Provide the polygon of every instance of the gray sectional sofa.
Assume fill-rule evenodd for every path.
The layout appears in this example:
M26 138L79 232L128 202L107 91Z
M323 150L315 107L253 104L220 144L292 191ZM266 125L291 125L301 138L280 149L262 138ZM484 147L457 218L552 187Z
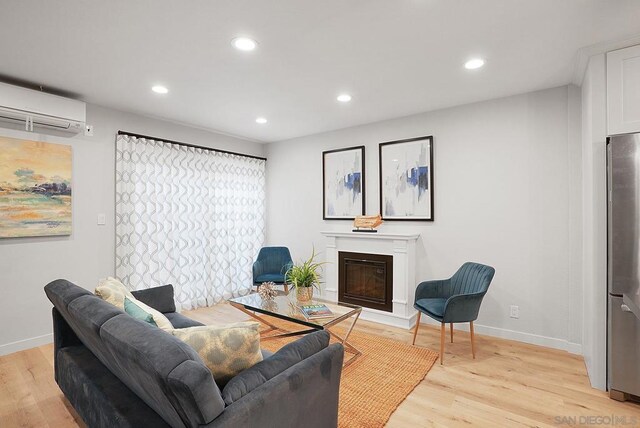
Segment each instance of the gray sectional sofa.
M233 378L226 385L219 385L193 349L165 331L136 319L84 289L64 280L56 280L45 286L46 295L53 304L55 379L66 397L89 427L291 427L320 428L337 426L338 395L344 350L341 344L329 345L329 335L323 331L310 334L286 346ZM136 292L135 297L165 314L177 329L201 324L175 312L173 289L170 285Z

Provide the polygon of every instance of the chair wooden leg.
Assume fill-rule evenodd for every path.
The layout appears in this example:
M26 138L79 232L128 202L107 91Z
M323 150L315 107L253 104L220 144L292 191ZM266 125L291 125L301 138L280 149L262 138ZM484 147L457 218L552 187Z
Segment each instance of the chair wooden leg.
M453 339L454 331L453 323L450 323L450 332L451 340L450 338L451 343L453 343Z
M474 330L473 321L471 321L470 324L470 330L471 346L473 359L475 359L475 351L474 334Z
M413 340L412 345L415 345L415 342L416 338L420 323L421 316L421 312L418 311L416 324L414 329Z
M440 362L441 366L443 364L444 350L445 343L446 327L446 323L442 322L441 324L440 353Z
M284 291L287 295L289 291L288 287L288 284L286 283L284 283L284 285L283 283Z

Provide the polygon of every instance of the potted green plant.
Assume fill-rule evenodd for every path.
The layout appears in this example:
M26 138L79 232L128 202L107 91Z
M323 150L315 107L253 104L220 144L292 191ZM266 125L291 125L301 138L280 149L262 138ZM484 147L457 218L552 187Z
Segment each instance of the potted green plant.
M286 282L295 288L298 300L304 302L312 300L313 296L313 289L318 288L321 281L321 274L322 266L326 262L318 262L315 260L316 254L314 249L310 258L303 262L294 264L285 274L285 278Z

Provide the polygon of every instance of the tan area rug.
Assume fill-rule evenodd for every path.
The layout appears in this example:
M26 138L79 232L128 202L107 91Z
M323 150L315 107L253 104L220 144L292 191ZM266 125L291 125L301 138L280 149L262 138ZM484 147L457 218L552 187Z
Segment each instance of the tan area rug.
M398 406L424 378L438 358L438 354L428 349L410 345L410 344L361 332L353 331L348 341L363 353L361 357L343 369L340 390L339 413L339 428L370 428L383 427ZM284 338L261 342L264 349L274 351L297 338ZM287 330L295 331L301 327L270 319L268 320ZM353 355L346 351L345 361ZM336 333L344 333L338 327Z

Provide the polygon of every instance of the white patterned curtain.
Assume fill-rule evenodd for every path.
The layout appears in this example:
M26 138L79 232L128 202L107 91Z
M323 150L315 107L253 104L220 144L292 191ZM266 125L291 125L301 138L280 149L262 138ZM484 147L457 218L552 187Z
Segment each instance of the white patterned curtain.
M177 303L185 309L212 305L224 299L248 293L252 285L252 263L265 238L265 160L126 135L117 135L116 147L116 276L124 283L136 289L140 289L167 284L174 284Z

